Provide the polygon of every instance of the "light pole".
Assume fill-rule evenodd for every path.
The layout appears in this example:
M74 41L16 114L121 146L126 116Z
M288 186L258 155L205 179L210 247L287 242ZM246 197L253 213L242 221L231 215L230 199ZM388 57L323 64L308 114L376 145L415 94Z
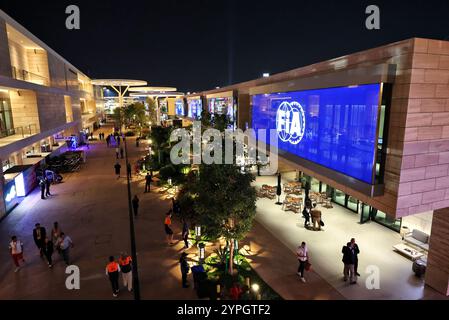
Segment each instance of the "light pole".
M128 172L128 165L129 163L127 147L127 141L126 137L124 140L125 150L125 157L127 172L127 182L128 202L129 216L130 226L131 248L133 272L133 291L135 300L140 300L140 288L138 274L138 266L136 250L135 234L134 225L134 219L132 206L131 193L130 176L130 172Z

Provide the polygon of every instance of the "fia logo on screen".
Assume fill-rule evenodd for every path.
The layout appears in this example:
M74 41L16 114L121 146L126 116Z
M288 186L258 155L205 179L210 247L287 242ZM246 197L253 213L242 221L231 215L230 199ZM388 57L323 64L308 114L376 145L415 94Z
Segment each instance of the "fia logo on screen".
M276 118L276 127L279 139L284 142L288 142L294 145L298 144L302 139L304 135L305 127L305 113L303 108L299 102L293 101L283 101L279 106L277 111Z

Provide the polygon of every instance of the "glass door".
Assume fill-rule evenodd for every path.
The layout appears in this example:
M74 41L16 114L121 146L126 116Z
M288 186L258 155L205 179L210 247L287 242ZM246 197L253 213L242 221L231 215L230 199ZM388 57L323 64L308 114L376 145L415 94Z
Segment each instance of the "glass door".
M371 206L368 205L364 203L362 203L360 211L361 215L360 218L360 222L361 224L365 223L370 220L371 210L372 210Z

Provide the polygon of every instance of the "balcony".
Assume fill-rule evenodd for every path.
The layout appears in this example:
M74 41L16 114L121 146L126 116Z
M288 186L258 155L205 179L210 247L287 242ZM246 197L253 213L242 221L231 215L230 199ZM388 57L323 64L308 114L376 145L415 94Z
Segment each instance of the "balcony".
M4 146L22 139L39 133L39 131L36 124L30 124L30 125L19 127L17 127L10 129L0 131L0 147Z
M48 86L49 86L49 79L46 78L40 75L21 69L15 68L17 67L12 66L12 74L14 79L21 80L41 85Z

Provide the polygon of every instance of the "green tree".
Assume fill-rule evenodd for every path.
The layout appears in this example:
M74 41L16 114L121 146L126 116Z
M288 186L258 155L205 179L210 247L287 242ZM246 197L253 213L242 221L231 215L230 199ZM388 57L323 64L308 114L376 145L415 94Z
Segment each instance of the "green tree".
M115 127L119 128L121 131L122 125L124 125L124 121L125 121L123 108L119 107L118 107L114 109L112 116L115 122Z
M238 241L244 238L247 233L251 229L256 212L256 193L255 188L251 186L254 176L248 173L242 173L239 166L231 164L213 164L209 165L201 164L199 170L200 174L193 187L191 187L194 191L194 210L197 216L196 219L204 228L203 232L207 237L216 240L223 236L230 245L230 254L229 267L228 271L232 274L233 266L234 239Z
M146 101L148 105L148 112L149 114L148 119L152 124L156 124L157 122L157 105L156 100L150 97L147 97Z

